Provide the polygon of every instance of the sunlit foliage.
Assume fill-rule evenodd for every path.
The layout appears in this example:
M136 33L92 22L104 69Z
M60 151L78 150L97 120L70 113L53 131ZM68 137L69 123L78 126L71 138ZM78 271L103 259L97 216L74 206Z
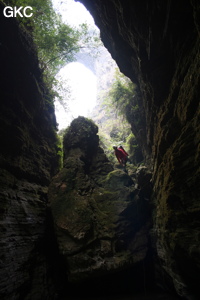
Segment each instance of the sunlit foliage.
M140 116L139 107L137 101L138 101L135 90L135 86L130 79L125 76L117 69L116 70L114 80L112 84L106 94L104 94L104 100L102 101L101 108L98 112L106 114L106 119L104 116L103 122L99 122L99 132L101 144L110 160L115 162L116 160L113 154L113 145L118 146L122 144L129 153L132 161L134 162L134 156L138 150L138 146L135 138L131 130L131 124L134 118L134 122L140 122Z
M32 35L34 41L37 49L40 67L42 69L45 82L54 97L60 95L59 91L58 82L55 78L55 76L64 65L68 63L76 60L76 55L82 48L97 48L100 43L99 38L93 32L92 36L87 24L82 24L76 28L64 23L60 15L54 11L51 0L5 0L6 5L21 7L30 6L33 8L33 16L30 18L17 17L22 27L26 28L27 32Z
M130 122L130 120L129 116L132 115L132 112L137 110L138 106L135 100L135 86L131 80L120 72L117 68L116 70L115 77L115 79L108 93L108 95L105 101L105 103L107 103L108 108L115 109L118 114L126 117L127 121Z

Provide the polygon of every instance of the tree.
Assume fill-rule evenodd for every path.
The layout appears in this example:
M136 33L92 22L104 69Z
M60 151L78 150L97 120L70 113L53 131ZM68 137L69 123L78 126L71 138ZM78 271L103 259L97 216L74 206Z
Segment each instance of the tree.
M137 104L134 103L135 91L135 86L130 79L122 74L119 70L120 69L116 69L115 76L115 80L112 85L108 93L107 99L107 103L109 107L112 106L113 108L113 105L118 113L119 114L127 117L127 113L128 111L136 108Z
M33 16L30 18L25 18L17 17L20 23L33 37L37 49L40 67L43 72L44 80L49 90L51 90L53 96L59 97L58 87L58 82L55 78L55 76L58 72L65 64L76 60L75 55L83 48L89 47L90 44L94 47L98 46L99 40L96 35L90 35L90 33L87 24L81 24L77 29L67 24L63 23L61 16L54 11L51 0L5 0L7 5L20 7L31 6L33 9Z
M115 162L117 160L113 155L113 145L119 146L117 145L123 144L123 145L129 154L129 157L132 162L136 164L142 160L142 156L141 151L138 145L135 137L132 132L131 128L133 120L140 126L141 119L141 115L138 103L138 98L135 91L136 87L129 78L128 78L121 73L118 68L116 68L113 82L112 83L109 88L104 95L104 100L100 101L100 104L98 109L98 113L96 113L97 122L99 126L99 133L101 146L103 147L105 152L111 161ZM104 114L100 114L103 110ZM101 119L103 115L103 122Z

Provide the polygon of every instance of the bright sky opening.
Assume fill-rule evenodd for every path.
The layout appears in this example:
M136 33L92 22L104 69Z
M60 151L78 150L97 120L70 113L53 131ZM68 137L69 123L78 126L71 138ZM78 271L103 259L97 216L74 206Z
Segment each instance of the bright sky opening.
M97 90L97 81L96 77L91 70L90 70L82 64L78 62L75 62L68 64L63 68L60 71L57 76L68 83L71 87L71 100L67 102L67 109L64 109L57 99L55 102L55 111L59 130L67 127L71 122L75 118L79 116L83 116L87 117L88 114L96 104ZM61 14L63 21L70 25L75 26L85 22L93 27L95 26L94 21L92 17L85 7L81 3L71 0L53 0L53 5L55 10Z

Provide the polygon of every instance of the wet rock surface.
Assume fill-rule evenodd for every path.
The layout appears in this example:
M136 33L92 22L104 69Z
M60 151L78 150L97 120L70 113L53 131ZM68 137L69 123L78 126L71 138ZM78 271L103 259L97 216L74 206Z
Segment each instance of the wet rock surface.
M64 140L64 149L65 157L63 169L55 176L49 188L49 199L55 226L56 234L60 252L67 264L68 275L69 281L78 281L100 275L102 276L110 272L119 271L131 267L145 258L148 250L149 237L148 230L150 225L149 214L149 203L142 198L138 196L138 191L135 187L132 178L122 170L113 168L111 164L100 147L97 132L97 126L89 120L82 117L79 117L72 122L65 135Z
M89 135L82 134L80 126L67 134L65 141L65 162L63 170L54 178L50 189L53 193L50 197L60 254L69 263L69 267L60 268L58 256L50 255L56 244L54 239L47 240L47 233L52 237L53 233L46 209L47 191L50 180L57 170L56 141L55 131L56 125L54 111L45 100L45 91L31 38L26 32L22 33L14 18L4 18L0 15L1 34L0 57L1 61L0 144L0 213L0 247L0 299L54 299L55 294L52 276L56 277L68 270L72 281L89 276L88 261L91 268L91 274L102 275L106 269L115 271L119 268L126 269L140 261L143 271L143 260L148 252L149 236L153 250L155 273L152 268L147 282L151 282L149 277L155 274L155 282L161 289L175 291L184 299L199 299L200 250L199 187L199 99L200 89L199 66L200 8L199 1L193 0L162 1L120 0L81 0L93 15L101 31L102 40L118 64L122 72L136 83L142 122L138 123L132 120L132 127L152 175L151 180L148 172L143 173L144 168L127 176L120 170L114 170L98 145L97 128L86 122L85 126ZM118 280L112 275L112 286L114 291L123 277L132 280L131 284L138 282L133 275L139 272L137 268ZM153 188L150 205L153 210L153 230L149 230L149 201L151 184ZM59 265L56 273L52 272L52 264ZM80 277L76 271L80 264L81 268ZM145 185L147 178L152 182ZM81 132L78 137L74 132ZM138 183L134 182L138 175ZM65 280L59 283L65 285Z
M200 178L199 169L199 152L200 133L199 122L200 110L199 105L200 83L199 67L200 61L199 56L200 50L200 23L199 19L200 9L198 1L189 0L172 2L143 1L81 0L84 5L89 9L101 31L102 40L124 74L131 78L133 82L137 84L137 91L142 121L139 125L132 119L132 129L141 147L144 156L153 172L152 182L153 188L153 201L155 205L152 236L152 240L157 258L157 283L164 288L171 289L175 288L179 295L188 299L195 297L199 298L200 247L200 225L199 216L200 212L199 199L200 192L198 183Z
M3 18L2 6L0 3L0 21L1 33L0 58L1 62L0 75L1 88L0 93L0 210L0 299L46 299L53 289L46 288L50 282L47 248L47 212L46 207L48 186L52 176L58 169L56 142L55 119L53 110L45 102L45 93L34 47L30 36L20 30L15 19Z

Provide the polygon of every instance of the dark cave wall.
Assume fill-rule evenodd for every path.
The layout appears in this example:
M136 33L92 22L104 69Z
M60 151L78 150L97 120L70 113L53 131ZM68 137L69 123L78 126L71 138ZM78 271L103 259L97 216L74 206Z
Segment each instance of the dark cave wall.
M194 11L198 17L198 4L193 0L194 9L189 0L171 2L173 1L148 1L144 0L140 1L133 1L129 0L121 1L82 0L81 2L88 8L93 16L97 26L100 28L102 41L111 54L113 58L117 63L121 71L127 76L131 78L133 82L137 84L138 90L138 96L142 102L141 109L141 113L144 117L142 128L138 128L133 122L134 133L139 141L144 153L147 159L151 156L155 127L149 124L156 124L157 113L160 107L164 102L168 95L172 77L175 72L177 63L180 57L184 53L184 47L193 47L197 33L196 28L199 24L194 24Z
M46 299L53 289L50 276L49 257L50 249L47 238L47 211L46 207L47 195L47 189L51 178L57 170L57 150L56 125L53 107L47 103L47 94L42 80L34 47L30 35L18 27L15 18L3 18L2 9L0 4L1 11L0 16L0 82L1 86L0 91L0 175L0 290L0 299Z
M199 129L200 61L199 37L200 7L199 1L170 1L94 0L81 0L93 16L95 21L101 32L101 38L123 73L132 79L137 85L137 91L140 102L140 109L144 119L140 129L132 120L132 129L140 144L147 162L153 171L153 184L154 190L152 200L154 204L152 241L157 259L157 284L164 288L175 288L178 294L188 299L193 295L199 295L198 286L200 270L200 253L199 193Z
M136 83L141 113L143 117L143 126L139 127L132 121L132 128L140 144L147 162L153 171L153 197L154 205L152 239L155 255L157 283L162 288L175 288L179 295L187 299L198 294L200 262L199 253L199 119L199 64L200 6L198 1L178 1L81 0L93 15L97 24L100 28L103 41L122 71ZM34 48L30 36L19 29L15 20L3 18L1 13L0 18L0 28L7 28L0 33L0 81L1 85L0 120L0 238L0 299L49 299L54 293L51 264L53 260L51 254L52 246L55 241L51 238L51 244L46 231L51 235L46 206L47 189L51 178L57 171L57 157L54 110L47 100L47 93L42 80Z

